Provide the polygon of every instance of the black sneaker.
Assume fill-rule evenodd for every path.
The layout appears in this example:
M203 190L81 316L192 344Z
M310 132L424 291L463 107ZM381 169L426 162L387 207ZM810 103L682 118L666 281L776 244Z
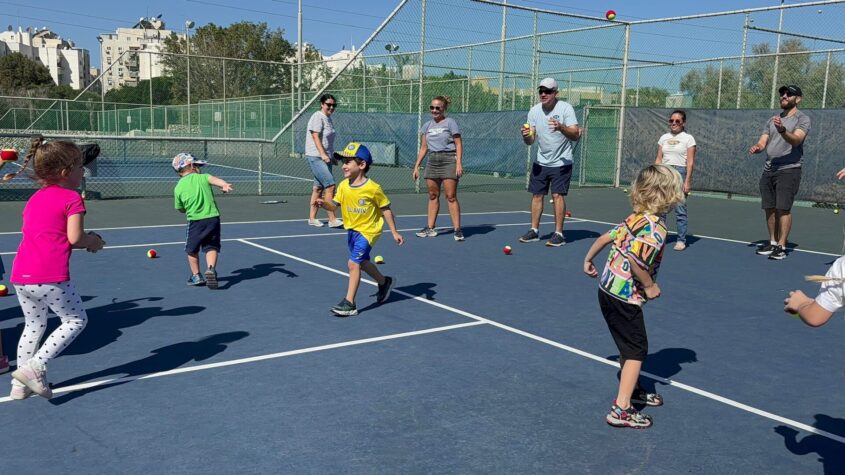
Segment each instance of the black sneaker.
M638 411L632 406L627 409L623 409L613 403L611 410L606 416L606 420L609 425L616 427L626 427L638 429L643 429L650 428L653 424L652 418Z
M213 266L210 266L204 275L207 287L210 289L218 289L218 282L216 270Z
M519 242L525 243L538 241L539 240L539 236L537 232L532 229L528 229L530 230L527 232L519 238Z
M393 277L385 276L384 284L378 286L377 299L377 303L381 304L387 300L391 290L395 284L395 280Z
M786 258L787 254L784 248L780 246L774 246L773 250L769 255L768 259L777 260L782 260Z
M769 243L768 243L761 246L757 248L756 254L759 255L767 256L771 255L774 250L776 246Z
M662 406L664 402L663 398L660 394L654 393L649 393L640 387L636 387L633 392L631 399L633 401L645 404L649 406Z
M192 274L187 281L187 285L192 286L201 286L206 284L205 280L203 278L200 274Z
M550 239L546 242L546 246L555 247L559 247L565 244L565 240L563 235L561 233L555 232Z
M461 229L456 229L453 236L455 241L464 241L464 234L463 234Z
M341 302L334 306L331 310L335 315L343 317L352 316L357 315L357 309L354 303L350 302L344 298Z

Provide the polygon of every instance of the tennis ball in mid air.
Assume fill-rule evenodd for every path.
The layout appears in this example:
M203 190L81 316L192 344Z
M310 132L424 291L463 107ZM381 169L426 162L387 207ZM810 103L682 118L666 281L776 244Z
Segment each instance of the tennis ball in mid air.
M157 256L157 251L153 249L149 249L146 254L148 258L156 258Z
M613 10L608 10L606 13L606 19L610 20L614 20L616 17L616 12Z
M383 264L384 262L384 258L381 256L379 255L374 258L374 262L377 264Z

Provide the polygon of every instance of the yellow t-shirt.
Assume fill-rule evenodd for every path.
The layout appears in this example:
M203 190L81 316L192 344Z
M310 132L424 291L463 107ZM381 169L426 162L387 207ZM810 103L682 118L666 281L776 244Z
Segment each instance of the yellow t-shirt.
M390 202L384 193L380 185L373 180L368 178L366 182L356 187L351 186L348 179L344 180L339 184L333 201L339 204L343 216L344 228L348 230L354 230L362 234L367 239L372 247L381 235L384 223L382 208L389 206Z

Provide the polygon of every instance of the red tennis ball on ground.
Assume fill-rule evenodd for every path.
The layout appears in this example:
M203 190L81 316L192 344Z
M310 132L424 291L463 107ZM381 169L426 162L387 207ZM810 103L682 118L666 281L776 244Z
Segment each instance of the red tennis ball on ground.
M8 295L8 287L4 285L0 284L0 296L4 296Z
M157 251L153 249L151 249L147 251L147 257L152 259L157 257Z
M569 211L566 211L565 213L565 217L571 217L572 215L573 214Z
M606 13L606 19L610 20L614 20L616 17L616 12L613 10L608 10Z
M512 253L512 249L511 246L507 245L503 248L503 250L504 254L509 255Z

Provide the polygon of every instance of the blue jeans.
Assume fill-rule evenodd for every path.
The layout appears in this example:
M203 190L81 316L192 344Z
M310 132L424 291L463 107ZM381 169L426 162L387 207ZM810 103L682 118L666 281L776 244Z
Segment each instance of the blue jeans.
M314 175L314 180L313 187L320 190L330 187L335 186L335 182L331 170L331 163L324 162L321 157L306 155L307 161Z
M687 213L687 208L686 201L677 205L674 210L676 216L677 236L677 242L686 242L688 224ZM683 182L686 177L687 167L673 166L673 168L679 172Z

